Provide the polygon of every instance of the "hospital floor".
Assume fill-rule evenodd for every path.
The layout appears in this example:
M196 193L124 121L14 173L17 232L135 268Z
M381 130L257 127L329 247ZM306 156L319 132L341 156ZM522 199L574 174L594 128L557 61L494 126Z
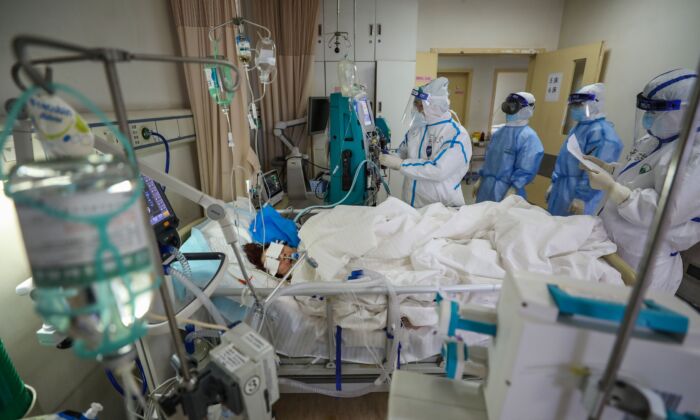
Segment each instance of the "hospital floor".
M374 393L356 398L335 398L314 394L283 394L273 407L277 420L348 420L355 419L372 420L386 419L387 415L388 393Z

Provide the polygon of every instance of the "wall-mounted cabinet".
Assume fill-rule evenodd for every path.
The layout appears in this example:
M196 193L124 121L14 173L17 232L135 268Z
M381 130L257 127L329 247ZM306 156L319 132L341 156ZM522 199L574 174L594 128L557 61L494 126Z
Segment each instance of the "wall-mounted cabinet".
M323 5L323 11L324 49L325 61L339 61L346 57L350 60L355 60L354 53L354 24L355 0L324 0ZM335 43L335 32L341 33L337 39L338 44Z
M346 57L354 61L374 61L381 60L404 61L415 61L418 8L417 0L326 0L320 2L315 29L315 61L339 61ZM334 41L335 31L342 33L337 46Z
M375 60L416 61L416 42L418 11L417 0L376 0L376 29Z
M323 2L319 2L316 18L315 29L314 48L314 61L319 62L325 61L325 53L323 17L324 17L323 12L324 8Z
M358 61L390 60L395 61L415 61L416 51L416 33L418 8L417 0L355 0L355 56Z

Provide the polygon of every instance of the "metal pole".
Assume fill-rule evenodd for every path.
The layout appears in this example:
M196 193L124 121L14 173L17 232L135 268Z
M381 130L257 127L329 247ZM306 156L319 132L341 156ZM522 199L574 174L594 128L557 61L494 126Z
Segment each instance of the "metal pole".
M173 340L177 356L180 362L182 378L187 385L190 385L191 376L188 367L187 359L182 339L179 335L179 328L178 328L172 304L169 297L170 296L167 281L164 277L159 288L172 340Z
M667 216L669 208L669 202L673 202L677 197L679 189L676 180L679 173L684 174L687 162L692 152L695 141L696 133L694 122L700 118L698 111L698 101L700 94L700 84L696 81L694 90L691 96L678 142L673 154L663 185L654 219L650 227L650 234L641 260L642 264L639 270L638 280L633 289L626 307L624 317L605 370L599 383L598 394L589 419L600 419L615 382L645 297L646 292L651 281L651 264L655 257L660 251L661 244L671 226L671 222ZM689 180L694 183L698 180Z
M133 143L130 131L128 124L128 120L125 105L115 63L111 57L106 57L104 64L108 84L111 96L115 114L119 128L122 133L128 140L132 145Z
M156 271L162 280L159 288L163 304L175 350L181 364L181 374L186 384L189 385L191 377L187 362L186 354L175 318L175 314L167 287L167 281L164 277L163 269L161 264L155 262L160 260L159 255L156 251L158 248L155 242L153 235L149 235L150 245L156 266ZM105 70L113 105L119 128L131 144L132 142L131 134L128 125L128 120L124 101L115 63L116 55L106 54L104 58ZM143 210L145 215L145 207Z

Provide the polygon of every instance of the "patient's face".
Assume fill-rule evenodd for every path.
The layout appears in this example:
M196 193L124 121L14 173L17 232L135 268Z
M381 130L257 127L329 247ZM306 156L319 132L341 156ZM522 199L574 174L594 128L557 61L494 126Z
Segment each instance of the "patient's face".
M279 276L283 276L287 274L291 268L293 264L292 255L296 252L296 248L291 247L284 245L282 250L278 258L280 262L277 273L273 274ZM265 261L266 256L263 252L262 260L263 266Z
M280 255L279 260L280 258L280 263L277 274L283 276L287 274L291 268L293 264L292 256L296 251L296 249L285 245Z

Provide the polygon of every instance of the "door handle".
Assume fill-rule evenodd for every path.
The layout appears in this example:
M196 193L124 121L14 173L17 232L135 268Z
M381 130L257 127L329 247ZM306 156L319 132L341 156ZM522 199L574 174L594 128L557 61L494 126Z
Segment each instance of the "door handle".
M381 24L377 24L377 35L382 35L382 26Z
M372 36L373 34L373 24L369 24L369 35Z
M380 101L378 101L378 113L381 113L382 111L382 102Z
M322 36L322 25L320 24L318 24L318 36Z

